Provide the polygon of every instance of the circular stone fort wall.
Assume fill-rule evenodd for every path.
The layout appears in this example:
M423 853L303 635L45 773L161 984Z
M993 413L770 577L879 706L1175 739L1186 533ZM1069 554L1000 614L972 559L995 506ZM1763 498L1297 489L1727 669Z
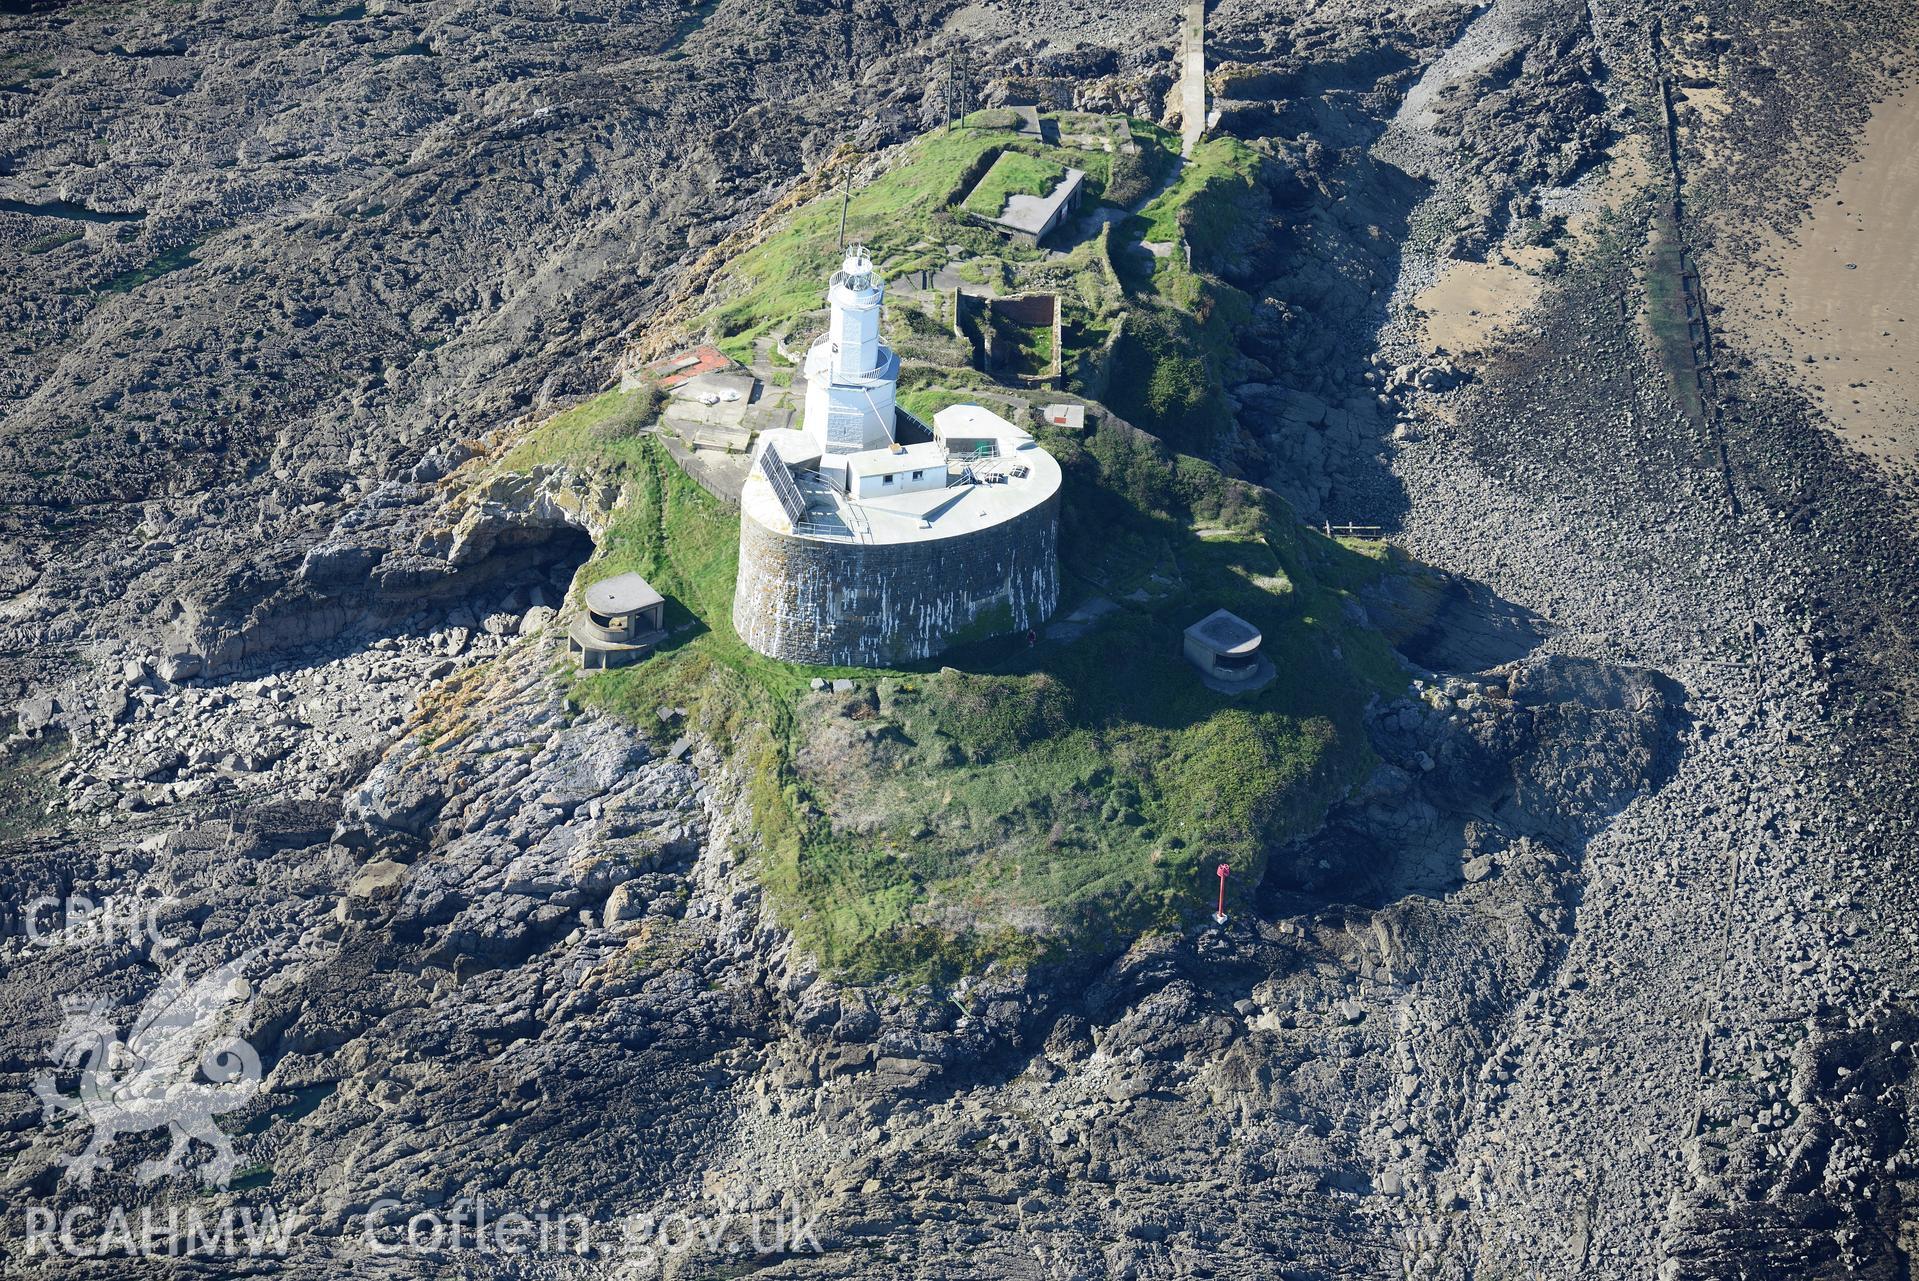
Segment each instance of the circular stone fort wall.
M751 648L782 661L833 666L894 666L928 658L957 644L1039 627L1058 603L1057 491L1031 509L992 526L943 538L881 543L806 538L774 531L750 516L743 519L734 613L735 629Z

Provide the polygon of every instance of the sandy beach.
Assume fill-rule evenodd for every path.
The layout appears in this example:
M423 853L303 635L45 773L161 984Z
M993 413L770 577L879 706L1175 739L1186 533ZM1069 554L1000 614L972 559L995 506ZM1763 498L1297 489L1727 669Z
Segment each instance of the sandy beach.
M1720 325L1746 354L1786 363L1841 437L1892 472L1908 472L1919 459L1919 87L1909 87L1879 102L1860 140L1860 154L1809 212L1791 239L1779 238L1761 254L1764 271L1717 291L1725 306Z
M1509 242L1488 262L1443 258L1435 264L1434 280L1415 295L1415 304L1422 317L1420 331L1423 349L1475 356L1496 349L1501 335L1517 324L1540 302L1555 255L1552 250ZM1566 218L1562 249L1571 257L1587 251L1598 214L1621 207L1648 183L1652 167L1641 140L1628 137L1617 140L1607 163L1572 186L1544 193Z

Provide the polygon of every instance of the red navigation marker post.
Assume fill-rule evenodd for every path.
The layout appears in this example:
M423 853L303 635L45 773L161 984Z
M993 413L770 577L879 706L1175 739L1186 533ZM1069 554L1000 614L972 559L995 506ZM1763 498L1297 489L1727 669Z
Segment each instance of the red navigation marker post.
M1219 890L1218 905L1214 919L1217 924L1223 925L1227 919L1224 909L1224 900L1226 888L1226 881L1230 871L1229 864L1222 863L1217 866L1217 874L1219 881Z

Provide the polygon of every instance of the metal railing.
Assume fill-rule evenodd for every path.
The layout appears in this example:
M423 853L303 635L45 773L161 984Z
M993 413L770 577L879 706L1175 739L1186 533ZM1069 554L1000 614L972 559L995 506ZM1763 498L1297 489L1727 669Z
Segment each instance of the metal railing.
M871 542L871 532L857 504L842 501L831 478L818 471L795 472L796 491L800 494L803 507L801 518L793 521L794 532L809 537L841 541ZM798 484L803 480L816 494ZM816 505L815 498L824 500L825 506Z

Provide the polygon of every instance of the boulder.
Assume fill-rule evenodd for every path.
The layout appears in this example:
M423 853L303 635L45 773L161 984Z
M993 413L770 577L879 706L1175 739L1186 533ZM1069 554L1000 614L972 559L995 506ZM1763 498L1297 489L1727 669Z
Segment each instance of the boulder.
M333 592L362 583L384 555L385 550L346 543L325 543L307 550L299 570L299 576L318 589Z
M637 882L629 881L615 887L607 899L603 909L602 922L604 927L610 929L620 922L638 919L644 915L647 905Z
M406 865L388 859L376 859L362 866L349 885L347 893L350 898L373 900L388 898L396 894L406 872Z
M16 708L19 732L27 734L37 734L50 726L61 708L59 700L50 694L23 700Z
M1295 390L1287 393L1285 406L1281 416L1290 423L1301 426L1317 426L1326 420L1329 408L1324 401L1308 393Z
M441 786L423 770L397 768L379 770L349 796L345 808L345 817L348 822L420 836L438 816L445 799Z
M137 759L132 766L132 776L147 782L169 782L187 761L177 750L161 749Z
M881 1056L877 1060L873 1069L882 1086L897 1089L917 1089L925 1085L942 1070L939 1064L918 1059L890 1056Z
M156 671L160 678L171 684L180 684L199 675L204 671L205 663L202 657L189 651L177 651L163 657L157 665Z

